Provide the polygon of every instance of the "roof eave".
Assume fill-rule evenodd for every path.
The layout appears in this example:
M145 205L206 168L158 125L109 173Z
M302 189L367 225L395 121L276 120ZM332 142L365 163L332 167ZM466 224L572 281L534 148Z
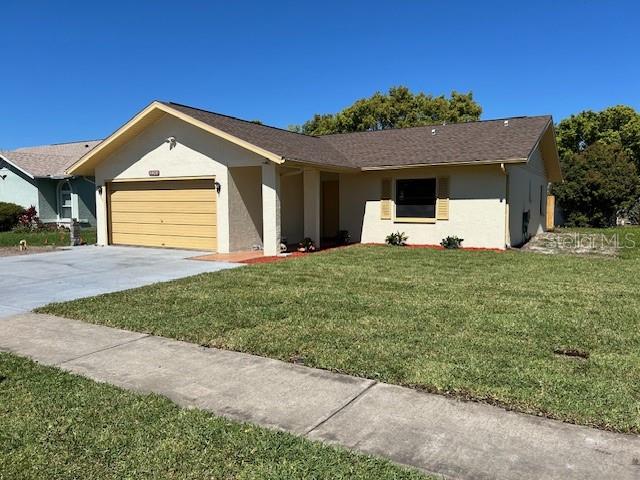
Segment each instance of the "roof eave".
M508 164L521 163L526 163L528 159L523 157L521 158L516 158L492 160L480 161L475 161L461 162L457 161L433 163L420 163L400 165L367 166L360 167L360 171L367 171L390 170L412 168L437 167L442 166L462 166L485 165L496 165L508 163Z
M73 177L73 175L63 174L50 174L46 175L35 175L34 178L38 179L42 179L61 180L71 178Z
M285 165L297 166L302 167L313 167L318 169L339 172L357 172L361 170L357 167L342 165L326 164L292 158L288 157L284 157Z
M539 147L545 167L546 174L549 181L558 183L563 181L559 155L558 151L554 126L552 117L549 117L549 120L530 152L528 158L530 158Z

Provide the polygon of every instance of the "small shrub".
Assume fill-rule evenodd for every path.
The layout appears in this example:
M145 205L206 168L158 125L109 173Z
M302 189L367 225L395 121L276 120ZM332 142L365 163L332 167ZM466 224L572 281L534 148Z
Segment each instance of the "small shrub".
M42 223L38 226L40 231L53 232L60 232L64 234L68 233L70 229L64 226L59 226L55 223Z
M16 233L30 233L34 232L34 229L28 226L26 226L18 225L11 229L11 232Z
M306 237L299 243L298 247L298 251L303 252L312 252L316 250L316 247L312 239L308 237Z
M390 234L386 237L385 241L388 245L395 246L402 246L406 245L406 242L408 238L406 234L398 231Z
M33 206L28 207L18 218L18 228L30 231L38 230L41 224L40 220L37 214L36 208Z
M18 224L18 220L25 210L22 206L16 204L4 202L0 202L0 231L7 231L12 229Z
M351 238L350 234L348 230L341 230L338 232L337 239L337 243L341 245L346 245L350 243L351 239Z
M460 248L463 241L464 240L456 236L448 236L442 240L440 244L442 246L446 249L456 249Z

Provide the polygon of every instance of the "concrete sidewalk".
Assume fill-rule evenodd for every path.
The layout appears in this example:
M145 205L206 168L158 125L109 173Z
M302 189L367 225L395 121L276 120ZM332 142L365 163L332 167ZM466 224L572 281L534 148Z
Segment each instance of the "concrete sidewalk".
M54 365L99 381L111 383L132 390L162 394L181 405L201 408L230 418L293 432L311 439L335 443L366 453L386 457L396 462L450 478L475 479L640 479L640 437L616 434L515 413L479 403L462 402L413 390L240 353L200 347L192 344L44 315L22 314L0 319L0 349L31 357L47 365Z

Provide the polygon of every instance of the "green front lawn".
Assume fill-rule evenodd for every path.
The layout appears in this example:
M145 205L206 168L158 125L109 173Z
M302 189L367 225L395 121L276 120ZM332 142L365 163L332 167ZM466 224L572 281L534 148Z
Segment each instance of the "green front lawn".
M386 461L352 453L342 449L326 446L288 434L226 420L198 410L183 410L160 396L135 394L73 375L4 353L0 353L0 479L163 479L300 479L426 479L421 474L393 465Z
M216 347L242 351L374 379L497 404L521 411L624 432L640 432L640 230L619 231L636 242L638 247L625 249L619 259L507 252L444 251L373 246L355 246L271 264L257 265L46 307L40 311ZM589 354L587 359L556 354L557 350L575 350Z
M59 230L61 231L39 231L26 233L18 232L0 232L0 247L17 247L20 241L24 239L29 246L68 246L70 243L69 231ZM82 238L88 245L96 243L96 228L88 228L82 230Z

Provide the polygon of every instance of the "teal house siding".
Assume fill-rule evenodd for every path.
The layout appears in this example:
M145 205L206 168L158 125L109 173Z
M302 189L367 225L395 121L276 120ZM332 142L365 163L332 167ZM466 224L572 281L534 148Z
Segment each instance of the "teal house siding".
M58 221L57 213L56 188L58 181L49 179L37 179L38 190L39 194L39 202L38 215L42 222L47 223L53 223Z
M8 202L17 204L27 208L31 206L38 207L38 190L34 180L10 164L0 158L0 202Z
M43 223L53 223L67 226L73 218L86 226L96 226L95 183L93 177L78 177L67 174L67 167L75 162L92 148L99 144L100 140L24 147L13 150L0 150L0 201L15 203L27 208L31 206L35 206L39 217Z
M37 180L39 203L38 213L41 220L45 223L54 223L60 221L58 213L58 196L59 188L61 184L68 181L71 185L73 195L77 197L77 219L82 224L88 226L95 226L96 222L95 215L95 195L93 179L88 177L74 177L72 178L59 180L42 178Z
M70 181L74 192L74 193L78 195L78 220L83 224L94 226L96 225L96 204L95 202L96 198L94 178L92 177L76 177Z

